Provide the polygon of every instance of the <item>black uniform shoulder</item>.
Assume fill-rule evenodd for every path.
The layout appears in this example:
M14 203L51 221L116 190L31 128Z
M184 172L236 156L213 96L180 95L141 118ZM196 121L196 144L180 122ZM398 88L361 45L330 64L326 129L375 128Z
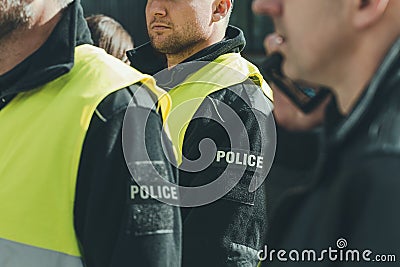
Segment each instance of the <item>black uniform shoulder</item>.
M251 80L248 80L243 83L238 84L213 93L208 96L209 99L216 100L222 102L230 107L237 112L244 112L254 110L258 110L263 114L268 116L271 112L273 107L271 102L268 98L262 91L258 85L254 84Z
M398 96L391 98L389 102L384 104L386 105L373 120L368 126L367 132L365 148L368 153L375 153L394 154L400 157L400 141L399 137L400 129L400 104L398 100L400 96L399 94Z
M114 115L126 110L128 106L149 109L155 111L156 96L152 93L144 86L138 83L117 91L111 94L104 99L99 105L96 110L96 114L101 120L106 121L112 118Z

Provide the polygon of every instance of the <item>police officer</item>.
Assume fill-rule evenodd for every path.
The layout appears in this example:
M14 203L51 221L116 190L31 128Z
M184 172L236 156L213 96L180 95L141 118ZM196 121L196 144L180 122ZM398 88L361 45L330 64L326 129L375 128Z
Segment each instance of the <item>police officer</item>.
M239 55L246 43L241 29L228 25L233 3L229 0L183 1L148 0L146 8L147 27L151 42L127 53L133 66L145 73L155 74L158 85L169 91L174 103L167 123L178 154L180 184L190 189L181 189L181 198L183 225L183 266L255 266L257 262L257 250L262 246L266 221L265 204L265 196L263 190L250 190L253 181L261 181L266 175L272 160L275 129L271 125L271 92L255 66ZM201 187L209 186L213 182L226 178L221 184L209 190L201 191ZM206 145L211 139L216 149Z
M292 253L292 257L286 252L296 248L300 252L313 250L316 254L300 266L398 266L400 230L400 217L397 204L400 200L399 168L400 152L399 134L400 120L399 107L400 67L400 20L398 14L400 2L395 0L345 0L341 1L319 0L312 1L306 0L289 1L283 0L255 0L252 8L256 11L273 17L278 35L275 41L285 58L283 68L288 77L325 85L331 88L338 105L332 102L327 108L323 136L321 144L322 149L316 172L309 184L297 188L283 198L272 217L267 240L269 251L281 249L280 258L263 254L266 266L298 266L302 259L296 260L296 253Z
M0 122L2 126L0 162L0 265L5 267L34 266L86 266L90 267L115 266L180 266L180 217L178 209L158 201L142 193L143 197L132 194L140 185L135 181L153 176L146 170L156 162L156 168L166 180L174 182L173 170L165 158L159 137L163 127L157 109L166 114L170 104L167 97L161 98L163 92L155 86L152 77L140 73L91 44L90 36L79 1L64 0L0 1ZM129 118L135 121L125 137L131 146L126 148L128 155L136 155L128 164L136 167L130 172L125 161L122 146L122 124L125 113L131 100ZM171 198L170 189L164 191L163 197ZM147 140L147 154L143 148L143 140ZM153 106L158 97L159 108ZM147 121L143 117L144 113L149 115ZM131 178L131 172L136 173L136 177Z

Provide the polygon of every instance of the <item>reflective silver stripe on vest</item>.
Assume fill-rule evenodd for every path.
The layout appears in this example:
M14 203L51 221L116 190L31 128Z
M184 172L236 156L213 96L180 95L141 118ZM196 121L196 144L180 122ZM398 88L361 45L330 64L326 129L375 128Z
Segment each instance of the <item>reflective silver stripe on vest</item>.
M24 267L22 266L30 267L84 267L80 257L76 257L57 252L30 246L3 239L0 238L0 267Z

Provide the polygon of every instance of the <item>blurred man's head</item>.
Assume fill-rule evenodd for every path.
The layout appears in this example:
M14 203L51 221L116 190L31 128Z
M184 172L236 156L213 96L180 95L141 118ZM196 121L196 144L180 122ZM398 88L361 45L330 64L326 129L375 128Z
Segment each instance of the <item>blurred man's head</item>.
M185 0L181 1L163 0L147 0L146 13L147 27L151 42L154 48L160 52L168 55L181 54L183 53L189 56L194 53L210 45L223 39L228 22L231 9L231 0Z
M18 28L27 28L31 27L36 13L38 12L38 7L46 4L46 5L50 6L49 1L41 0L0 0L0 39L8 34L14 30ZM49 0L57 4L58 5L54 5L60 9L65 7L74 0Z
M276 40L279 44L279 49L286 59L283 67L286 74L293 79L302 79L307 81L326 85L338 90L352 84L355 88L365 86L371 77L385 53L400 33L400 20L398 14L400 7L400 1L395 0L253 0L253 10L257 13L269 15L273 18L277 33L281 36ZM355 94L351 96L342 96L343 100L354 102Z
M43 45L50 35L62 16L62 9L74 0L0 0L0 75L8 72L33 53Z

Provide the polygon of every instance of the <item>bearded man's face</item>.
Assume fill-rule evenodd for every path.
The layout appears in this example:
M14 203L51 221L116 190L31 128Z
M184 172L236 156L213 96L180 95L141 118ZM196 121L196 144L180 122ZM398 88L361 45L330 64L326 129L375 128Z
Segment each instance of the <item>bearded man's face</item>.
M31 23L32 18L31 5L32 0L0 0L0 39L7 35L17 28L29 28Z

